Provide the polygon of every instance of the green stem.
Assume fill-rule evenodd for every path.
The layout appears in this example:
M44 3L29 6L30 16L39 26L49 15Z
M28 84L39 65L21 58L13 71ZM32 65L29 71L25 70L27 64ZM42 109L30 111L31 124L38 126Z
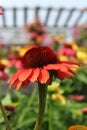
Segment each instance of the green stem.
M50 94L49 105L48 103L49 107L48 105L49 109L48 107L49 111L49 130L52 130L52 104L51 100L51 96Z
M0 101L0 108L3 116L6 123L6 129L9 130L13 130L11 128L7 117L3 106L1 100Z
M41 128L41 127L43 120L45 110L46 100L47 91L47 87L44 83L43 85L41 84L38 85L39 95L39 107L38 118L35 125L34 130L40 130Z

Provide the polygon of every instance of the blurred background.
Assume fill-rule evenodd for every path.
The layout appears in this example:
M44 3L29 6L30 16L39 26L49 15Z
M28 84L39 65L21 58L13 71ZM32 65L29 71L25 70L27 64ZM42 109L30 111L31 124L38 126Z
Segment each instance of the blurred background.
M35 1L27 0L23 1L19 0L18 1L12 0L8 0L8 2L5 0L1 0L1 5L5 8L4 11L4 15L0 17L0 27L1 25L0 34L2 39L0 39L6 43L10 43L9 44L13 42L18 43L17 39L17 35L18 37L18 40L20 37L20 42L25 42L25 37L23 33L23 28L22 28L25 23L28 23L34 21L36 15L39 15L41 22L46 24L47 26L48 31L53 34L54 33L64 33L64 35L66 35L68 40L70 40L72 39L70 31L70 28L78 24L78 25L86 22L87 21L86 4L87 3L86 0L79 0L79 4L78 5L78 1L72 0L71 1L69 0L60 1L56 0L55 2L52 0L51 1L49 0L47 1L43 0L40 2L39 0ZM15 37L16 35L16 40L12 37ZM8 30L9 32L9 37L8 34ZM3 30L2 28L3 26ZM20 34L18 35L16 34ZM4 37L5 35L5 39Z
M8 89L8 85L7 80L20 68L21 64L21 59L27 50L33 46L39 46L46 45L50 47L54 50L58 57L59 61L71 61L76 62L81 66L76 71L77 75L72 80L68 79L61 81L55 79L52 84L48 88L47 103L44 121L43 123L42 130L67 130L69 126L77 124L83 125L87 125L87 0L66 0L62 1L58 0L47 0L49 1L43 0L23 0L25 1L19 0L0 0L0 5L4 6L1 10L3 13L3 15L0 15L0 95L2 102L4 106L9 120L14 130L32 130L34 126L36 119L38 111L38 99L37 84L31 84L24 90L22 89L18 91ZM0 129L5 130L5 122L0 111Z

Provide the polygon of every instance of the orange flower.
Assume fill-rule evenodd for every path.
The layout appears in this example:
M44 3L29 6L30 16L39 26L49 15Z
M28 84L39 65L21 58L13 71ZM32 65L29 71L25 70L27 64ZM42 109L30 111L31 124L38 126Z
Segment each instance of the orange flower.
M71 126L67 129L70 130L87 130L87 127L83 125L73 125L75 126Z
M83 113L87 114L87 107L84 107L82 110Z
M76 63L70 62L61 62L58 60L56 55L53 50L52 51L49 47L43 46L39 46L41 47L35 47L28 50L23 57L21 63L22 61L22 68L17 71L8 81L10 84L10 88L16 88L17 91L21 86L24 88L30 83L28 82L36 82L36 81L42 84L48 83L46 84L48 84L52 82L52 77L55 77L62 80L62 79L67 78L72 78L72 75L70 74L74 74L75 75L74 71L72 70L75 66L76 68Z

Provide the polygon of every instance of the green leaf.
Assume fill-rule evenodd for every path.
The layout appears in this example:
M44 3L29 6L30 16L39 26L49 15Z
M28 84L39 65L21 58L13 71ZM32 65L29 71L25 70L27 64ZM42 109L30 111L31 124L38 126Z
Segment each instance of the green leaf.
M5 105L12 104L11 97L9 93L6 94L6 95L2 100L3 105Z

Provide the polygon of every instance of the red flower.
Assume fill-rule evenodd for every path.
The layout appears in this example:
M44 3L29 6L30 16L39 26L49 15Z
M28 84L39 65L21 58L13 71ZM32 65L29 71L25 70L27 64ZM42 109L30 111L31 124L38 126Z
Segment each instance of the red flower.
M60 55L64 55L70 57L71 56L72 57L76 57L76 51L71 48L65 47L61 49L58 51L59 56Z
M20 55L10 54L8 56L9 61L7 65L8 68L9 66L9 68L13 66L18 69L21 67L21 56Z
M48 83L48 85L51 81L52 83L52 77L55 77L61 79L61 80L65 78L72 78L72 75L70 74L75 74L73 70L72 70L75 66L76 68L76 64L71 62L61 62L58 60L56 55L53 50L52 51L49 47L43 46L39 46L41 47L35 47L28 50L25 54L22 59L22 68L17 71L9 80L8 82L10 83L10 88L16 88L17 91L21 86L24 88L30 83L28 82L33 82L37 81L42 84Z
M5 66L4 64L0 63L0 80L7 80L8 79L8 75L4 72Z
M0 42L0 48L3 47L4 47L4 43Z
M70 95L69 98L76 101L82 101L84 99L84 95Z
M0 10L3 8L0 4ZM3 12L0 12L0 15L3 15Z
M86 107L82 109L83 114L84 113L87 113L87 107Z

